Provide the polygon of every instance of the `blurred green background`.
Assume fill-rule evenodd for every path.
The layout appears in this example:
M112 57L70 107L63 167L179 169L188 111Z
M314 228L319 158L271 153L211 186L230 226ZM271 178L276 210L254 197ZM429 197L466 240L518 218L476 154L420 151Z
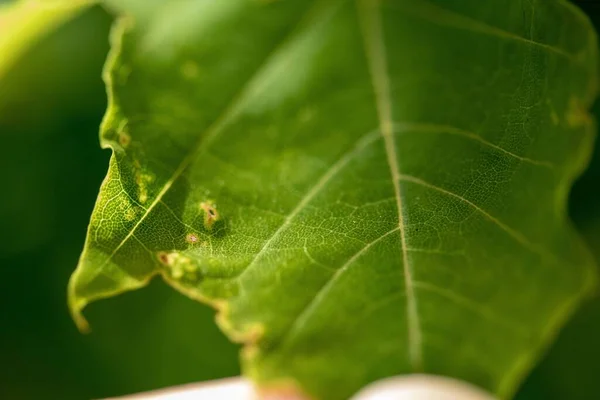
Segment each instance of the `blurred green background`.
M66 285L82 249L87 225L99 187L108 166L109 151L99 149L97 131L107 102L101 75L101 69L108 50L108 33L113 17L97 5L85 10L38 41L0 79L0 142L3 150L0 159L0 180L3 184L0 201L0 399L84 399L108 397L238 374L237 346L228 342L215 326L213 311L180 295L157 280L147 288L92 305L86 313L94 331L89 335L80 335L70 317L66 305ZM583 307L563 331L544 359L526 381L517 396L518 400L535 399L600 399L600 298L595 298ZM597 143L595 155L589 170L577 183L571 197L571 216L600 260L600 147ZM579 1L596 25L600 26L600 1ZM10 34L0 21L0 39ZM600 117L600 104L596 104L595 114Z

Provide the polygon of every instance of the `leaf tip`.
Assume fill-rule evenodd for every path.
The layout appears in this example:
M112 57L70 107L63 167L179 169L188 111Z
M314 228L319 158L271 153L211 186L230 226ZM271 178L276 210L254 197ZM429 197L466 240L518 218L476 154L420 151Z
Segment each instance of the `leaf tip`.
M74 321L79 331L83 334L87 334L91 332L91 329L89 324L85 317L81 314L81 309L77 309L71 308L71 314Z
M77 327L80 332L85 334L92 332L89 324L85 317L83 316L82 311L88 303L87 300L77 296L75 288L76 288L76 282L77 270L71 278L69 282L68 289L68 305L71 316Z

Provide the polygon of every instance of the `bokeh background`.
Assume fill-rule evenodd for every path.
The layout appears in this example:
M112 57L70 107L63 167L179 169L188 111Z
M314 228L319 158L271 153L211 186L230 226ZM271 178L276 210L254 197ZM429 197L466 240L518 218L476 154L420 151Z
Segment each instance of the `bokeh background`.
M100 73L108 50L108 31L114 18L108 10L95 6L85 10L42 37L0 77L0 275L0 399L87 399L121 395L163 387L239 374L238 347L227 340L216 327L212 310L177 293L158 280L145 289L93 304L86 312L94 331L89 335L80 335L70 317L66 304L66 286L83 246L87 225L99 187L108 166L109 151L99 149L98 127L106 106L106 96ZM525 382L517 396L517 400L600 398L600 295L584 306L561 333L544 359ZM571 195L571 216L600 261L600 144L598 140L591 167L577 183ZM577 1L600 28L600 0ZM0 39L12 33L0 18ZM600 103L593 111L600 119Z

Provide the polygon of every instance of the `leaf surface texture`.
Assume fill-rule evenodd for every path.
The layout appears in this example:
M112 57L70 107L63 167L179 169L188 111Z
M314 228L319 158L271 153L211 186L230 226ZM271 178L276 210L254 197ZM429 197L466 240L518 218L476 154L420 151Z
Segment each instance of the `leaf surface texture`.
M143 286L155 275L192 298L211 303L219 309L218 321L229 337L249 344L244 354L245 372L260 382L293 382L309 395L330 399L345 398L368 382L393 374L424 372L448 375L471 381L503 397L508 397L549 340L594 282L593 262L567 220L565 208L570 185L587 164L593 138L592 120L586 112L596 93L596 37L587 19L571 4L560 1L351 1L335 0L301 1L206 0L171 3L149 18L124 18L114 30L112 53L105 72L111 101L101 131L102 145L114 151L92 218L84 251L69 286L71 307L80 326L86 327L80 310L91 301Z

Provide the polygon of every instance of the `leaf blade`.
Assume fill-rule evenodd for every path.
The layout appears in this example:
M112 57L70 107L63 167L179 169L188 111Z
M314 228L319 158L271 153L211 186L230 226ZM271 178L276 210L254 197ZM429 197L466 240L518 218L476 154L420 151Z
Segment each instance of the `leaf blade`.
M310 393L342 399L361 385L386 375L422 370L464 378L507 397L544 343L592 284L592 262L567 221L564 210L568 188L588 156L591 124L583 110L591 100L596 55L595 39L584 26L567 41L542 24L576 24L577 14L563 16L561 3L478 4L449 11L434 2L362 3L323 0L309 7L292 2L257 6L240 0L223 12L226 21L213 22L214 29L234 43L242 36L231 32L243 9L270 10L293 20L278 27L286 38L274 52L262 49L260 60L241 60L244 79L236 78L242 93L231 108L225 106L235 95L233 89L215 101L206 97L207 82L199 79L202 64L215 55L200 44L163 51L148 47L153 28L133 28L120 55L130 58L113 67L112 74L130 71L111 107L121 113L107 119L102 136L114 151L109 183L116 187L101 191L126 200L125 206L96 205L125 217L108 219L107 246L100 242L104 214L93 217L88 238L97 237L85 249L96 248L119 291L142 285L156 273L188 296L212 303L220 310L220 325L233 337L251 345L246 354L247 372L263 382L291 377ZM74 278L75 297L89 299L114 293ZM205 206L215 203L221 220L207 227ZM80 270L108 272L85 253ZM233 50L219 53L223 64L236 63ZM207 104L212 116L197 115L194 105ZM168 71L168 85L161 83L161 72ZM159 60L145 66L148 53ZM484 359L472 348L491 352ZM307 14L300 19L291 4ZM551 83L568 80L568 88ZM251 22L253 36L260 25Z

